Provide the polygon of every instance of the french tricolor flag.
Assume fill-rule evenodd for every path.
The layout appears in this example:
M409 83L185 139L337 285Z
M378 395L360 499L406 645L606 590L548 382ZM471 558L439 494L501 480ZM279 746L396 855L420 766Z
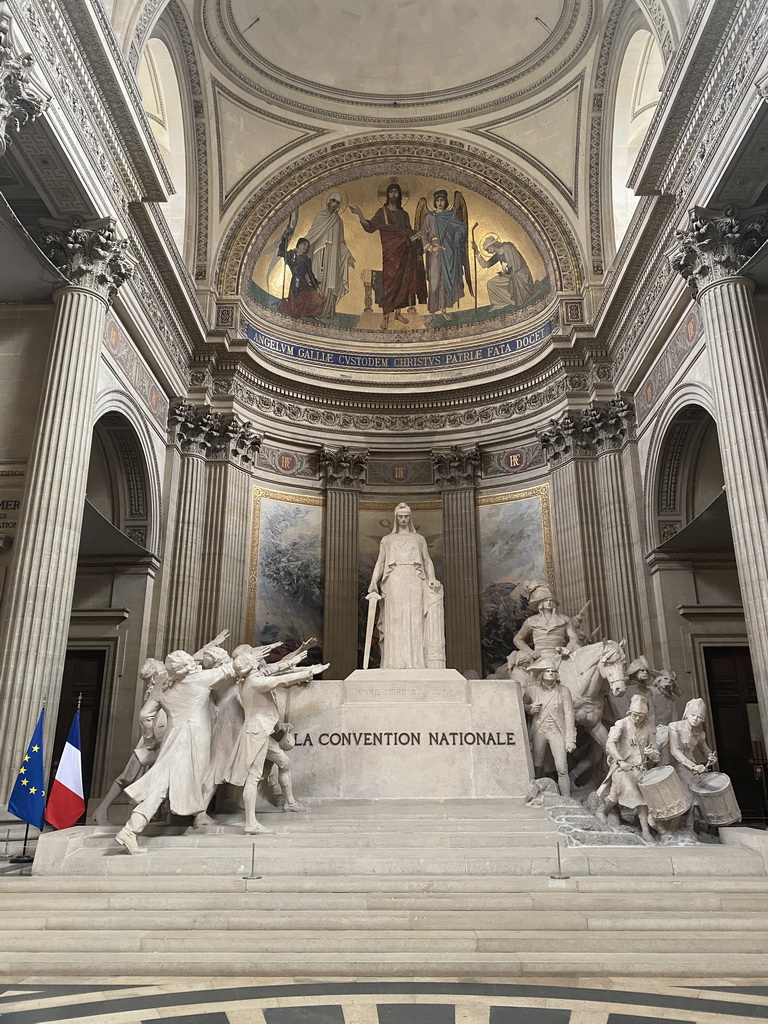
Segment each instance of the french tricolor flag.
M57 770L45 811L45 820L57 829L64 829L73 826L85 812L85 803L83 794L80 731L80 709L75 714Z

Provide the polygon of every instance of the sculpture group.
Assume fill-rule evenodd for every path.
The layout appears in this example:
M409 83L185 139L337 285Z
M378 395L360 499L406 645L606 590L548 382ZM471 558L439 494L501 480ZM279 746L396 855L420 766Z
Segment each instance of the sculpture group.
M115 840L133 855L141 852L137 838L165 802L173 814L193 817L196 828L213 822L206 812L218 785L230 784L242 788L246 835L270 832L256 818L258 786L264 774L276 768L284 811L302 810L293 795L287 750L293 745L291 723L282 722L275 692L279 687L306 684L329 666L300 666L312 639L279 661L268 664L266 658L280 643L259 647L242 644L229 655L219 644L227 638L226 631L194 654L179 650L168 655L163 663L149 658L139 674L149 685L139 717L141 738L126 766L93 816L99 824L108 824L108 807L122 790L136 806Z
M561 614L548 582L530 581L522 586L533 612L513 639L517 650L508 657L509 678L522 687L534 767L537 778L554 768L561 797L571 796L571 782L580 779L589 768L605 768L605 775L595 791L586 786L588 803L595 809L599 821L621 825L621 808L636 816L643 838L652 841L652 829L662 837L693 830L695 811L706 825L727 825L742 818L728 777L711 770L717 759L706 743L704 728L706 706L701 697L688 701L681 720L675 720L675 698L681 695L673 671L654 671L643 654L627 666L623 642L608 640L592 643L582 629L583 612L574 618ZM577 729L591 737L593 746L568 769L568 755L577 750Z
M627 665L624 640L596 639L582 628L588 605L572 618L561 613L549 582L536 580L520 585L532 613L514 636L515 651L508 656L506 672L512 685L520 686L528 720L533 766L538 779L554 771L561 799L569 800L574 782L586 780L579 792L606 828L623 827L621 814L635 816L645 841L693 831L695 812L706 825L726 825L741 819L728 777L712 770L717 758L704 737L705 701L690 699L678 720L675 701L681 694L672 671L655 671L643 654ZM260 782L270 782L274 799L286 812L303 810L294 798L288 752L294 744L292 724L281 715L275 692L282 687L305 685L329 665L302 666L310 640L276 662L266 660L280 643L257 647L242 643L229 654L221 645L229 635L227 630L193 654L177 649L162 661L147 659L139 674L147 689L139 717L141 737L129 760L93 816L98 824L108 824L108 807L123 791L136 806L114 839L132 855L141 852L137 837L165 803L175 815L193 816L195 828L212 823L207 811L218 786L242 790L245 834L270 833L255 817ZM402 502L395 509L392 530L382 538L367 594L369 610L363 666L367 669L374 629L378 627L382 669L408 672L445 668L443 593L425 538L415 529L411 508Z

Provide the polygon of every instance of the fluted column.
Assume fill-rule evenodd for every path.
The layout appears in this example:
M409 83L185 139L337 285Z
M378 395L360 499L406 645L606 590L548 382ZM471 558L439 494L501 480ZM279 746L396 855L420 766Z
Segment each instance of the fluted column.
M47 696L49 731L55 724L67 641L90 454L99 356L109 299L131 273L123 257L127 242L116 240L112 220L67 222L47 221L43 223L43 246L70 283L54 293L55 317L24 496L24 515L19 527L14 556L0 611L0 748L3 764L0 780L0 799L7 799L10 776L31 733L43 697Z
M175 529L170 564L166 566L168 593L167 615L165 637L167 651L178 649L192 651L196 648L204 543L204 526L206 487L206 456L211 444L212 437L218 437L216 417L204 408L200 409L186 402L177 402L169 417L169 440L180 452L180 463Z
M633 437L634 409L627 403L617 398L605 407L596 408L591 411L596 430L598 450L597 471L599 484L598 489L604 573L609 616L605 632L614 639L625 638L631 658L646 653L639 596L641 584L637 577L630 517L633 511L628 500L622 457L623 450Z
M323 658L331 664L327 674L329 678L344 678L358 667L358 541L359 495L365 479L365 469L368 459L368 451L352 451L346 446L334 451L323 447L319 454L319 464L326 490L325 527L325 584Z
M446 666L462 672L473 669L482 677L477 533L475 499L475 484L480 461L479 449L475 447L463 450L457 445L446 451L432 450L432 459L436 484L441 489L444 544L444 581L446 656Z
M230 629L230 643L233 647L252 639L243 636L247 598L247 575L248 533L253 462L261 442L249 422L242 422L235 416L221 417L218 439L212 443L208 456L204 526L203 558L196 646L200 647L224 628Z
M574 616L591 601L584 627L590 631L599 627L601 635L607 635L609 630L609 608L604 589L604 567L594 426L583 412L577 419L567 415L558 420L551 420L547 429L538 434L549 461L552 483L553 519L558 566L558 590L563 613Z
M739 273L748 259L768 240L768 207L740 211L733 207L718 211L696 208L690 211L687 230L678 232L678 244L669 254L671 264L684 278L700 303L717 415L717 425L737 567L764 734L768 736L768 511L768 368L757 325L752 297L754 283Z

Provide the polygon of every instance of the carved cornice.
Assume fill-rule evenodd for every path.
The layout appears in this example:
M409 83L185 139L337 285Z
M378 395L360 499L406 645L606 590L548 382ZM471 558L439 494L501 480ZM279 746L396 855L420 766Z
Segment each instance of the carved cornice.
M133 275L133 266L126 258L126 251L129 246L128 240L116 238L114 221L110 218L95 220L82 220L74 216L67 221L39 220L43 249L50 260L73 285L93 291L109 302L116 293L121 285Z
M333 450L321 446L318 453L318 463L323 483L328 488L358 490L365 484L365 473L369 455L368 450L353 450L346 446Z
M5 152L8 144L12 141L9 133L12 129L17 132L26 124L35 120L47 109L50 99L34 86L29 77L29 71L34 64L34 57L29 53L16 53L12 38L12 19L5 2L0 2L0 158Z
M453 445L449 450L432 450L431 459L434 470L435 483L441 490L474 488L481 461L480 448L476 445L466 450L457 445Z
M703 286L740 274L742 267L768 239L768 206L755 207L742 211L733 205L721 211L695 207L688 212L688 229L676 232L676 244L667 254L672 269L681 275L695 298Z
M257 376L248 365L219 365L213 376L212 399L233 399L244 409L252 410L256 421L267 429L270 421L283 427L287 423L309 430L316 436L319 431L370 434L403 434L447 433L503 425L536 415L567 397L574 401L588 402L593 388L592 376L584 370L580 359L575 359L573 367L564 365L563 353L558 353L557 365L542 366L504 382L479 389L469 389L418 395L393 395L384 407L374 410L366 396L303 385L262 372Z
M558 419L550 419L548 428L537 432L538 439L552 468L562 465L576 457L593 458L603 453L620 449L626 441L634 436L635 415L633 405L618 397L605 405L594 404L583 410L575 418L567 414Z

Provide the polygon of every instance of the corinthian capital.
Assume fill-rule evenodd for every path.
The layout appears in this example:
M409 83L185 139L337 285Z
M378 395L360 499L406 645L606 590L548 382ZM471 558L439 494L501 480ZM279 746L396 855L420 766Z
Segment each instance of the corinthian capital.
M695 298L701 288L722 279L739 275L743 266L768 238L768 206L755 207L741 211L734 205L720 211L696 207L689 211L687 229L676 232L677 243L667 254L671 267L683 277Z
M44 219L39 221L43 249L48 257L71 283L91 290L110 300L124 282L132 276L133 268L125 256L129 244L128 240L116 238L114 221L110 218L95 220L84 220L74 217L67 221Z
M205 406L199 407L182 399L177 399L172 404L168 420L168 432L169 442L177 444L181 452L188 455L207 456L213 447L222 444L222 416Z
M367 451L354 451L347 446L343 446L336 450L331 450L322 445L318 454L318 463L325 486L335 488L360 489L365 481L365 472L369 456Z
M221 417L217 423L215 436L212 441L209 455L211 459L218 461L228 461L235 465L248 469L252 468L262 442L261 438L254 430L251 422L242 420L235 414L229 416Z
M29 71L34 64L34 59L30 53L15 54L11 36L11 19L6 3L0 1L0 157L4 154L11 139L9 134L11 130L20 131L23 126L39 117L46 109L51 100L33 85L29 76Z
M431 457L437 486L442 489L461 488L473 488L480 463L480 452L478 447L474 446L468 449L461 449L457 444L446 451L432 450Z

